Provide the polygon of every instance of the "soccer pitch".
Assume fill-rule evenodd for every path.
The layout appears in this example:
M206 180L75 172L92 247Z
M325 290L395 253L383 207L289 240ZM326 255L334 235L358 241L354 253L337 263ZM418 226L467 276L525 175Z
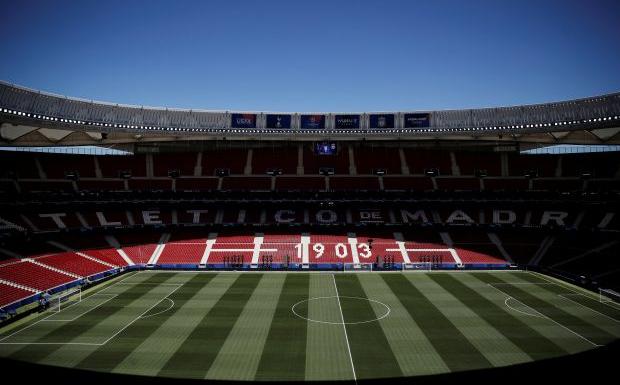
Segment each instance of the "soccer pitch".
M349 380L424 375L503 366L575 353L609 343L620 337L620 307L615 303L600 303L596 294L538 274L526 272L300 273L172 272L142 271L126 274L84 293L82 301L55 312L46 312L0 331L0 356L43 364L108 372L154 376L238 380Z

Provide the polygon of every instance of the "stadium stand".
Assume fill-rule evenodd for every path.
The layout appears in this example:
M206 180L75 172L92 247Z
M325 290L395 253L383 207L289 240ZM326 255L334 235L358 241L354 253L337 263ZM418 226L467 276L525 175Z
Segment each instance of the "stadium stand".
M0 279L12 282L39 290L47 290L70 282L76 280L76 277L46 268L29 261L18 262L7 264L0 266Z
M84 277L86 277L100 273L111 269L111 267L98 262L93 261L75 253L69 252L59 254L37 257L33 260L63 271L72 273Z
M269 169L280 169L283 175L294 175L297 173L298 157L298 146L282 146L274 145L269 147L261 147L253 149L252 164L252 173L256 175L265 175Z
M0 282L0 307L2 307L31 296L36 293L2 282Z
M608 280L617 275L617 264L612 257L618 246L612 241L620 229L616 195L620 190L620 163L617 153L525 154L519 148L536 148L536 136L530 136L531 143L513 135L509 141L493 136L492 140L477 140L480 133L462 134L464 123L475 120L475 111L455 111L461 118L445 118L453 112L437 112L427 128L452 130L447 138L435 130L418 141L405 130L395 136L378 133L375 138L356 132L333 132L334 119L327 118L325 132L309 134L298 128L280 137L253 140L255 133L226 132L236 140L191 140L143 141L119 146L127 155L70 154L22 152L0 153L0 279L40 291L120 268L222 268L245 269L270 268L318 268L342 269L344 264L394 262L399 269L403 263L432 261L444 268L501 268L513 265L557 270L565 274ZM210 123L208 129L225 129L231 116L196 112ZM32 293L11 289L2 302ZM169 111L175 118L187 115L185 111ZM1 112L8 123L20 119ZM198 122L195 117L173 121ZM450 128L434 125L454 123Z

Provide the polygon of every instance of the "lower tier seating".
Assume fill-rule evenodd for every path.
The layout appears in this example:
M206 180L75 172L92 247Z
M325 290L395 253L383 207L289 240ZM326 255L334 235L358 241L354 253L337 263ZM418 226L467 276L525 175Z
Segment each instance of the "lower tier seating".
M46 268L27 261L0 266L0 279L16 283L21 285L40 290L47 290L70 282L75 280L75 278Z
M34 295L35 293L13 286L5 284L0 282L0 307L7 305L27 297Z

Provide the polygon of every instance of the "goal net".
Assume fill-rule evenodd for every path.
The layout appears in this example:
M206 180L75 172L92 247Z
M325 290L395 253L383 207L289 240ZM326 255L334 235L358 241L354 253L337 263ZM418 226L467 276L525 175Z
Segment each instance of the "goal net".
M68 307L81 301L82 297L81 288L79 287L75 287L55 295L50 298L49 303L50 304L49 308L51 311L58 312Z
M611 303L620 304L620 294L616 291L609 289L604 289L600 288L599 291L599 301L602 303Z
M372 271L373 264L371 263L344 263L344 271Z
M431 271L432 269L433 264L430 262L415 262L413 263L403 263L402 266L402 270L405 271Z

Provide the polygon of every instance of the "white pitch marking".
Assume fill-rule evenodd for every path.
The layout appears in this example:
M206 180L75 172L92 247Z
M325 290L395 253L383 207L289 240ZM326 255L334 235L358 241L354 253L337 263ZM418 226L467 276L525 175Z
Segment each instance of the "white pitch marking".
M516 301L522 304L522 305L531 309L537 313L543 318L547 319L577 336L591 344L596 347L603 346L593 342L587 338L567 327L547 316L541 313L537 310L525 304L521 301L511 296L507 293L500 289L494 286L494 284L487 284L490 286L507 296L507 297L512 298ZM513 310L515 310L511 307L508 307Z
M31 344L29 343L7 343L3 341L21 332L32 327L41 322L46 320L54 315L61 313L59 312L53 313L47 316L42 319L37 321L6 336L0 339L0 344ZM126 277L100 290L92 295L96 295L114 286L119 284L125 280L136 275L140 274L140 271L135 274L130 274ZM77 303L69 306L64 309L65 310L77 304ZM55 344L66 344L64 343L52 343ZM47 344L53 344L51 343L44 343ZM79 344L78 342L74 344Z
M335 279L335 275L332 274L333 282L336 293L336 297L338 302L343 328L347 345L353 376L355 382L357 385L357 379L354 365L351 352L348 336L345 323L342 309L339 297L339 294Z
M572 294L558 294L558 296L569 301L574 303L580 306L598 314L607 318L615 322L620 323L620 320L617 319L605 314L600 312L569 298L569 296L582 296L589 299L594 300L591 298L583 294L574 293L576 294L574 294L570 293Z
M571 286L552 281L544 276L544 275L534 272L528 271L528 273L546 281L550 283L548 284L553 284L567 289L573 291L574 293L589 297L596 301L598 299L595 297L591 297L571 287ZM615 309L618 309L618 307L614 306L601 302L603 304ZM562 282L564 281L559 281Z
M167 308L159 312L149 315L141 317L143 319L144 319L158 315L163 313L166 312L171 309L175 306L175 302L171 299L168 297L167 297L163 299L166 300L168 300L170 302L170 306ZM160 301L161 302L164 300Z
M101 295L106 296L110 296L109 298L97 305L93 307L88 309L84 312L70 319L45 319L41 321L52 322L72 322L95 309L103 305L114 298L118 296L117 294L101 294ZM66 307L65 309L73 306L83 302L89 298L100 295L98 292L88 297L83 301L78 302Z
M506 306L512 310L525 315L544 319L544 316L543 316L534 309L526 305L525 306L535 312L534 314L525 312L514 307L509 304L509 300L514 300L518 302L521 302L517 300L516 300L512 297L507 297L504 302Z
M324 296L322 297L314 297L302 300L296 303L291 307L291 311L298 317L311 322L326 324L337 325L341 325L343 322L334 322L317 320L305 317L300 314L296 312L295 308L299 305L305 302L309 302L313 300L324 299L337 298L336 296ZM376 303L384 306L387 310L387 312L377 318L365 321L351 322L344 323L350 325L362 324L379 321L390 315L391 309L389 306L382 302L363 297L343 296L338 296L338 298L342 298L356 299L363 300Z
M1 342L2 341L16 333L22 331L26 328L20 330L0 340L0 344L13 345L75 345L98 346L102 346L106 344L139 319L151 317L149 316L143 316L164 300L168 299L168 300L172 301L172 306L164 310L167 311L174 306L174 301L168 298L171 295L177 290L185 284L163 284L166 286L176 286L176 288L169 293L163 298L158 301L130 322L128 323L110 337L101 343L64 342ZM35 323L41 322L46 320L49 322L53 320L47 320L47 318L59 313L55 313ZM161 314L161 312L151 315L151 316ZM136 285L140 285L142 283L135 283ZM110 288L108 287L102 290ZM95 295L100 293L96 293ZM70 308L68 307L64 309ZM35 325L33 324L29 326Z
M141 318L152 309L165 299L166 299L171 295L177 290L185 284L178 284L178 286L164 297L158 301L137 317L107 339L102 343L100 344L103 345L107 344L107 343L118 335L135 322Z

